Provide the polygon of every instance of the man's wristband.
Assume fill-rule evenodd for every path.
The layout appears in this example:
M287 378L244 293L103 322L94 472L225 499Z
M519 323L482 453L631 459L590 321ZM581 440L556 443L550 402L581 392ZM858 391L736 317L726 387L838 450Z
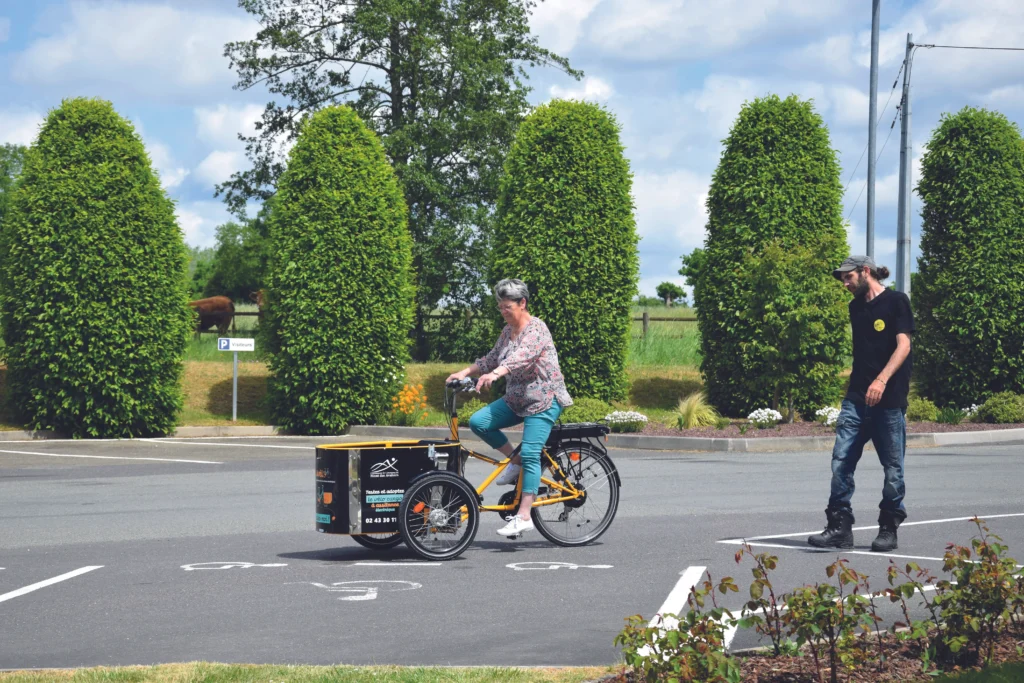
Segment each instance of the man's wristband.
M884 381L878 378L877 378L873 381L879 382L883 384L883 386L887 386L887 383Z

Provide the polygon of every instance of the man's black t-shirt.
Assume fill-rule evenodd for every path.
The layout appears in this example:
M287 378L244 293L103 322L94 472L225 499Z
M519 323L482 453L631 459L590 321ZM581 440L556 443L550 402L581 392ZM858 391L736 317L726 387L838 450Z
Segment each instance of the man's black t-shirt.
M915 330L909 299L905 294L888 288L868 302L863 298L856 298L848 304L853 336L853 369L846 399L864 405L866 392L869 386L879 375L897 348L897 337L899 333L913 334ZM901 366L887 382L881 401L876 407L885 408L904 408L908 406L907 400L912 369L912 350Z

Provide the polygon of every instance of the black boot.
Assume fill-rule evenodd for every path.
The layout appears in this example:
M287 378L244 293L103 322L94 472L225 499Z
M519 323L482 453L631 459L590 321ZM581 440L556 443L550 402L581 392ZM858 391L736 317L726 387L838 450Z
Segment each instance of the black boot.
M891 511L881 510L879 516L879 531L871 546L872 551L881 552L888 552L898 548L897 535L897 530L901 522L906 518L906 514L900 511Z
M853 548L853 533L852 528L855 520L851 511L843 510L826 509L827 523L826 527L822 533L810 536L807 540L810 545L820 548L834 548L849 549Z

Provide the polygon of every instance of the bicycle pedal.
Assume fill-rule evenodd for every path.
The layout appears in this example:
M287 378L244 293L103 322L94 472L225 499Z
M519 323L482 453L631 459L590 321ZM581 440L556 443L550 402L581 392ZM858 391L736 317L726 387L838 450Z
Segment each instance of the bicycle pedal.
M506 537L510 540L519 540L522 538L522 534L515 534L517 535L513 535Z

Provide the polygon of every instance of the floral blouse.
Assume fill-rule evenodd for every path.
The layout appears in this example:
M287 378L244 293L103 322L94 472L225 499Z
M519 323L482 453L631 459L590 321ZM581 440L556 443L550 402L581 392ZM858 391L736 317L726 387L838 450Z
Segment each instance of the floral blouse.
M557 399L562 409L571 406L573 402L567 391L558 361L557 353L550 333L545 323L537 317L532 317L516 339L512 339L511 327L506 325L494 347L487 355L474 362L486 374L500 367L508 368L505 402L517 416L524 417L544 412L551 407L553 399Z

